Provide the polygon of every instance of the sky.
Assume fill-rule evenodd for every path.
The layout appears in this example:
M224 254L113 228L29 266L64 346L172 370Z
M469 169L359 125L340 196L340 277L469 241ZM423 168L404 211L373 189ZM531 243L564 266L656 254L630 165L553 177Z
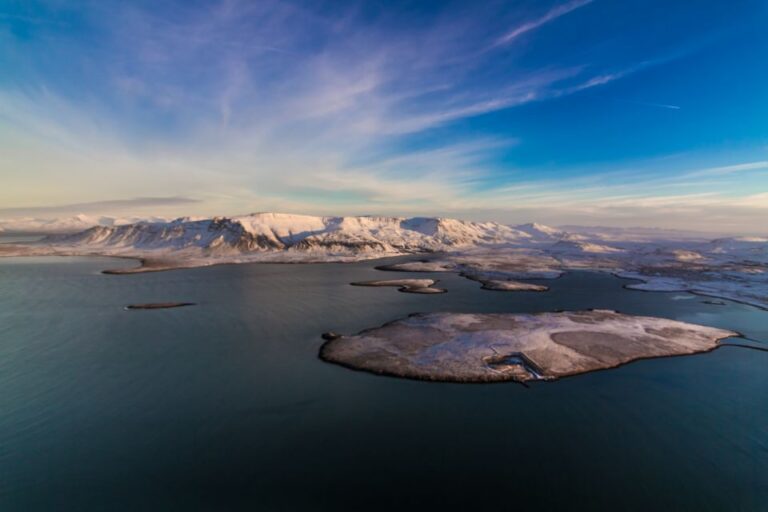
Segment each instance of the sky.
M74 1L0 0L0 216L59 216L83 212L116 215L230 215L264 211L333 215L434 215L501 222L656 227L751 234L768 232L768 1L748 0L671 2L667 0L379 1Z

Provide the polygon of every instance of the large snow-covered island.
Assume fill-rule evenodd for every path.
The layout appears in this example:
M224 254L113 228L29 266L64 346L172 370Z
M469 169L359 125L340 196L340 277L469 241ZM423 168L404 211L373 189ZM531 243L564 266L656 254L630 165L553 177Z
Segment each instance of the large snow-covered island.
M544 291L546 287L523 282L519 280L554 278L570 270L588 270L606 272L638 281L627 286L637 290L684 291L742 302L768 309L768 237L736 237L711 239L666 231L642 229L575 228L567 231L537 224L510 226L494 222L476 222L430 217L409 218L372 216L346 217L327 217L272 213L257 213L249 215L203 219L181 218L171 221L143 221L124 224L113 220L78 232L50 235L35 243L0 244L0 256L51 255L101 255L139 259L143 264L134 268L116 270L111 273L133 273L229 263L266 262L346 262L402 255L418 255L414 260L383 267L382 270L421 272L455 272L481 283L485 289L507 291ZM79 217L75 221L50 224L82 226L88 219ZM6 222L3 229L10 232L14 224Z
M416 314L352 336L335 336L323 345L320 356L326 361L369 372L422 380L462 382L479 382L549 380L617 366L642 358L673 356L709 351L717 347L719 339L739 335L735 332L660 318L627 315L608 310L526 314L468 314L446 313Z

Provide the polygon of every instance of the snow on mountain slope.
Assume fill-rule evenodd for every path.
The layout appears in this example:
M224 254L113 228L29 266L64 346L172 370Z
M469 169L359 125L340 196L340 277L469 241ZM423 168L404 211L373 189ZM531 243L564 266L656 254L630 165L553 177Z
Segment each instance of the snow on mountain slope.
M218 255L285 250L311 252L347 253L353 254L371 252L386 254L444 250L448 248L487 243L502 243L525 239L525 234L513 228L492 222L479 223L439 218L362 217L325 217L272 213L259 213L231 218L220 217L200 220L182 218L169 222L143 222L119 226L99 226L71 235L48 236L43 242L50 244L121 250L195 250L207 255Z
M568 240L560 240L547 249L549 252L564 253L586 253L601 254L620 253L625 251L622 249L588 242Z
M241 224L248 233L255 236L265 236L279 244L291 243L328 229L323 217L303 215L268 213L258 213L244 216L233 217L232 220Z
M768 238L758 237L731 237L727 238L721 238L713 240L710 243L714 251L719 251L726 252L728 251L760 248L768 246Z
M691 262L698 261L704 259L704 256L698 252L690 250L678 249L669 250L669 254L677 261L686 262Z
M80 214L76 216L66 218L48 219L30 218L32 217L4 220L0 220L0 228L7 232L28 233L42 233L73 232L82 230L99 224L99 219Z
M541 224L535 223L526 224L515 226L515 229L520 232L527 234L532 240L539 241L556 241L563 237L566 233L555 228Z
M241 223L225 218L198 220L187 218L181 218L170 222L143 222L113 227L99 226L71 235L56 235L45 238L44 243L73 245L91 247L144 250L165 249L173 250L196 249L219 252L239 252L284 248L283 244L273 236L267 237L249 233Z
M558 227L563 231L568 233L572 236L577 235L582 235L595 240L603 240L607 242L624 242L681 241L686 240L691 242L696 241L709 241L713 235L707 233L668 229L656 228L630 227L579 226L575 225L566 225Z
M758 237L732 237L716 239L710 242L708 249L714 255L730 259L749 259L759 261L768 262L768 238Z
M66 233L75 233L96 226L115 226L131 224L143 221L163 222L167 220L159 217L148 218L128 217L91 216L83 214L79 214L71 217L57 218L39 218L29 217L9 219L0 219L0 232L15 233L38 233L43 234Z

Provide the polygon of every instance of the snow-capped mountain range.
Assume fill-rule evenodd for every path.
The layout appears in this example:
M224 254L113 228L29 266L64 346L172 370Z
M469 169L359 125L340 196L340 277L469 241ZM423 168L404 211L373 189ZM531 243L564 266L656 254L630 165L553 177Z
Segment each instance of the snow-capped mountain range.
M679 239L650 242L630 229L623 237L619 228L584 228L577 233L535 223L510 226L494 222L475 222L436 217L320 216L274 213L256 213L231 217L162 219L156 217L145 219L79 215L68 218L47 220L23 219L7 222L0 221L0 232L53 233L40 242L55 247L108 254L175 253L187 257L228 258L251 255L260 258L270 253L284 253L287 259L305 259L300 254L321 259L325 256L357 259L409 253L463 250L479 246L537 247L558 258L584 254L637 254L681 261L694 261L702 258L701 253L722 260L730 255L747 256L762 262L768 253L768 238Z
M251 215L205 219L180 218L169 222L142 222L120 225L99 225L74 234L52 235L43 240L47 243L117 249L156 250L160 249L198 251L210 255L290 250L295 251L322 251L336 253L360 253L371 252L387 254L436 251L482 244L498 244L526 241L552 240L560 234L555 229L534 225L527 225L516 228L493 222L478 223L453 219L424 217L407 218L366 216L354 217L326 217L272 213L257 213Z
M39 225L41 230L53 226L69 230L88 223L90 227L75 233L49 235L36 242L0 243L0 256L97 255L136 258L142 261L141 266L107 271L111 273L130 273L226 263L264 262L345 262L411 254L434 253L420 260L405 262L399 271L457 271L469 276L498 280L555 277L569 270L596 270L642 281L627 287L646 290L684 291L741 301L768 309L768 237L731 237L712 240L670 236L662 231L660 239L649 239L648 232L592 229L576 233L538 224L511 226L493 222L475 222L433 217L326 217L272 213L258 213L250 215L202 219L182 218L170 221L155 219L133 222L129 219L77 217L63 221Z

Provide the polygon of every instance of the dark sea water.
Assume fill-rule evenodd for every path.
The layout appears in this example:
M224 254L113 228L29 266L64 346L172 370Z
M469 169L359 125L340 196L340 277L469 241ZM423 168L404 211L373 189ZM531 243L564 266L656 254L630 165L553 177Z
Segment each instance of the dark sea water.
M768 510L768 353L726 346L708 354L645 361L549 383L470 385L417 382L371 375L324 363L316 357L324 330L351 333L418 311L528 312L561 309L609 308L733 329L765 346L768 341L768 312L729 302L724 306L705 304L706 298L680 293L646 293L622 289L626 282L606 275L576 272L549 282L549 293L480 291L479 284L450 274L433 274L450 293L439 295L402 294L393 289L348 286L351 281L416 275L374 271L375 263L299 265L232 265L136 275L102 275L99 270L136 263L104 258L0 258L0 511L287 510L529 509L546 510ZM125 311L130 302L194 301L198 306L167 310Z

